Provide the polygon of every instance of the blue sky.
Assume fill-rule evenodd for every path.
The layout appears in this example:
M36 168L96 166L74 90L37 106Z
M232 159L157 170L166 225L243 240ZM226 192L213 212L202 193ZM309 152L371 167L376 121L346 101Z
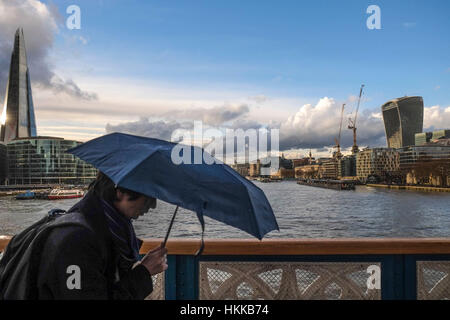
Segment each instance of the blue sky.
M338 129L337 120L342 103L347 103L346 118L354 108L361 83L365 84L360 126L361 144L378 145L385 143L384 132L379 113L381 105L391 99L406 95L423 95L426 109L424 123L425 128L450 128L450 18L450 2L445 0L417 1L363 1L359 0L333 1L231 1L188 1L80 0L58 1L16 0L29 6L19 10L16 16L30 14L28 21L35 16L45 17L25 27L28 52L32 61L35 50L28 43L40 35L32 35L34 25L45 24L52 41L42 60L63 85L56 91L53 81L41 81L41 75L31 69L38 125L42 133L85 140L105 133L106 128L118 128L146 126L141 132L158 132L157 120L163 123L202 120L223 109L222 116L212 122L233 125L232 120L247 125L279 125L285 136L302 136L286 148L303 149L332 145ZM66 8L74 3L81 8L81 30L70 30L65 27ZM368 5L379 5L381 12L381 30L369 30L366 25ZM351 135L348 129L343 136L345 147L351 144ZM12 28L22 19L8 21ZM330 119L324 119L325 111L331 111ZM30 13L41 4L45 7Z
M446 1L203 1L72 1L57 2L61 12L71 4L79 4L82 14L82 30L66 32L81 34L89 43L81 50L84 59L109 76L124 76L142 79L156 79L161 82L193 86L219 87L232 90L244 88L269 94L315 98L326 96L344 99L350 94L357 94L361 83L366 84L366 94L372 98L370 106L378 106L390 98L406 95L422 95L428 105L447 105L450 100L449 80L450 76L450 43L449 39L450 23L450 3ZM381 10L381 30L368 30L365 24L369 15L365 11L370 4L377 4Z

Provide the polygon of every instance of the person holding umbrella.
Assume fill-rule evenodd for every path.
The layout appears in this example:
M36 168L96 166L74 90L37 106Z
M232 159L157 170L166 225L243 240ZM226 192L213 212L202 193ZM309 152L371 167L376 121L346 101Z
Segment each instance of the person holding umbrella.
M142 243L135 235L131 219L136 219L156 206L156 199L124 188L118 187L103 173L99 172L97 178L90 186L87 195L68 211L72 219L80 220L85 227L77 225L54 229L49 235L42 249L38 276L37 280L38 294L37 299L137 299L142 300L152 292L152 276L167 270L167 249L161 246L151 251L140 260L139 255L139 250Z
M36 257L39 261L39 268L30 268L31 263L26 259L15 264L0 261L0 283L11 284L10 288L0 289L0 298L13 299L23 299L31 296L38 299L144 299L152 290L152 276L167 269L166 251L165 246L179 206L195 212L202 228L202 242L196 255L203 253L204 245L205 216L242 230L261 240L268 232L279 229L274 213L263 191L225 164L218 161L211 162L212 156L200 148L149 138L120 133L113 133L89 141L67 151L97 168L100 172L96 180L91 184L85 197L65 214L48 223L43 219L43 232L34 232L33 226L29 228L14 241L11 249L6 249L7 260L25 256ZM136 237L131 221L156 206L156 198L176 206L163 243L140 260L139 251L142 242ZM41 249L40 242L34 241L33 237L41 239L48 235ZM27 254L19 255L13 248L19 248ZM29 250L27 243L33 243ZM37 284L32 281L37 276Z

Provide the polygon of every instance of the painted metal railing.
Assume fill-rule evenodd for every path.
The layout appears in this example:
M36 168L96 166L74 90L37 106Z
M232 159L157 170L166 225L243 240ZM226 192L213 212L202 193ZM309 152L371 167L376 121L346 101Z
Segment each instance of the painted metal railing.
M387 239L358 238L360 239L267 239L262 241L242 239L206 239L202 256L196 257L195 252L199 249L200 241L189 239L174 239L167 242L169 267L166 272L155 277L155 289L149 299L341 299L450 299L450 238ZM162 239L147 239L141 249L141 255L161 244ZM9 239L0 237L0 252Z

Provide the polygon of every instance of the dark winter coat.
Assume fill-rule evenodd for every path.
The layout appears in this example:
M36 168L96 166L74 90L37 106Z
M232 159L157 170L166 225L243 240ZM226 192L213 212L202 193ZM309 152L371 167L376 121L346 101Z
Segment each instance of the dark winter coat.
M75 219L83 219L88 228L81 226L68 226L61 228L57 228L51 231L44 245L41 255L37 282L38 290L38 299L133 299L142 300L151 293L153 289L151 275L145 267L139 264L134 269L130 266L125 271L120 260L120 256L115 248L105 219L100 201L96 196L89 192L82 200L69 210Z

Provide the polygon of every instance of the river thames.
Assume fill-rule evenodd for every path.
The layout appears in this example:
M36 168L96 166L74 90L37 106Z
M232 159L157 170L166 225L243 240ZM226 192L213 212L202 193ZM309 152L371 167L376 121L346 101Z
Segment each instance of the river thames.
M271 231L265 238L328 238L383 237L450 237L450 193L436 193L401 190L391 190L362 186L357 186L356 191L339 191L298 185L293 181L266 183L255 182L265 193L272 206L281 231ZM11 197L1 197L0 202L0 235L13 235L41 218L49 210L53 208L67 209L80 199L51 201L47 200L36 200L18 201ZM138 236L144 238L163 238L168 227L175 206L159 201L157 207L134 222L135 229ZM170 237L201 238L200 225L195 214L189 210L179 209ZM241 231L205 217L205 238L251 238L251 236Z

